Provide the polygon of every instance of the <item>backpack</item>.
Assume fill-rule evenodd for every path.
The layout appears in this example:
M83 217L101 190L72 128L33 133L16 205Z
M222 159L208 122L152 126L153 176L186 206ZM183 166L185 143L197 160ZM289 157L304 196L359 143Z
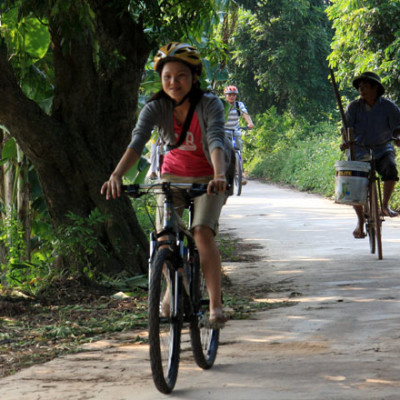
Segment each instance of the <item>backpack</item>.
M239 117L240 117L241 113L239 103L239 101L235 100L235 107Z
M232 108L231 105L225 99L221 99L222 102L224 106L225 114L225 120L229 119L228 118L229 112L230 112ZM239 101L235 100L234 106L233 108L236 109L237 112L239 117L241 116L240 106L239 105Z

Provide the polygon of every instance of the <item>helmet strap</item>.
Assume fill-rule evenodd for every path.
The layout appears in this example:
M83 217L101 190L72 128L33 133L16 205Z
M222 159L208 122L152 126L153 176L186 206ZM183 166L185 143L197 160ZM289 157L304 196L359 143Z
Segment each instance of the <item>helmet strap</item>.
M189 96L191 93L191 91L189 91L182 99L179 103L176 103L174 100L174 108L178 107L178 106L182 105Z

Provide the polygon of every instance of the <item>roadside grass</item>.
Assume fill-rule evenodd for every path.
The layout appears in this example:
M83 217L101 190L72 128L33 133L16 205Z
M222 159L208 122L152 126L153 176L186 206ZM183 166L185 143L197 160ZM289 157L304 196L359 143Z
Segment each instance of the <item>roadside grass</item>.
M335 161L347 159L345 155L339 148L341 138L334 129L323 134L312 134L308 137L301 136L292 138L290 142L284 137L267 151L257 151L257 144L250 142L246 136L244 150L245 170L250 178L263 179L276 183L289 185L298 190L319 194L332 199L335 191ZM391 208L400 211L400 186L398 183L391 198ZM397 151L397 165L400 166L400 155Z
M145 283L148 279L144 276L136 279L136 288L131 282L118 282L112 296L108 287L102 294L98 287L95 290L79 280L56 281L51 288L46 291L46 297L41 299L30 298L16 291L0 291L0 378L13 374L22 369L40 363L44 363L62 355L81 352L83 344L114 337L122 332L137 332L134 341L144 342L148 339L143 334L147 329L147 287ZM262 282L259 288L253 288L250 294L248 289L232 284L225 275L223 281L224 306L230 310L230 319L237 320L250 318L255 312L290 305L286 303L271 304L255 301L256 296L265 296L271 288L268 283ZM219 235L222 260L240 262L255 261L254 257L251 253L252 248L245 245L238 240L227 235Z

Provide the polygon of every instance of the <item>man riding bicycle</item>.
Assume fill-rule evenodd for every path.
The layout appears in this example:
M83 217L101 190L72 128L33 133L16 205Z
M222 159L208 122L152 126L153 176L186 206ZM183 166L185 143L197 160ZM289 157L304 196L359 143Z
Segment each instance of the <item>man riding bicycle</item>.
M396 165L394 148L391 142L387 142L392 136L397 137L400 133L400 109L391 101L383 97L385 90L378 75L372 72L365 72L353 80L353 85L359 92L360 98L353 101L348 105L345 113L348 126L354 128L354 138L356 142L367 145L380 145L373 148L374 157L376 160L376 168L378 172L382 177L383 183L383 196L382 211L385 216L394 217L399 214L389 207L389 202L397 181L399 180ZM354 238L363 238L367 235L364 231L364 215L362 206L354 206L358 221L355 229L353 233ZM361 146L354 145L355 155L355 159L359 161L364 161L368 155L368 150ZM347 143L341 143L341 149L343 150L349 147ZM397 140L395 145L400 146L400 140Z

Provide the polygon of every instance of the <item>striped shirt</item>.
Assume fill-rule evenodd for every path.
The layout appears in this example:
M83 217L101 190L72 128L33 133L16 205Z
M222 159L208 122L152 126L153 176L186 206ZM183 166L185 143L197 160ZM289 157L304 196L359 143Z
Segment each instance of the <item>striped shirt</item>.
M239 126L240 115L244 113L248 115L248 112L245 106L242 102L239 101L235 101L233 105L231 105L225 124L225 130L235 131L240 129L240 124Z

